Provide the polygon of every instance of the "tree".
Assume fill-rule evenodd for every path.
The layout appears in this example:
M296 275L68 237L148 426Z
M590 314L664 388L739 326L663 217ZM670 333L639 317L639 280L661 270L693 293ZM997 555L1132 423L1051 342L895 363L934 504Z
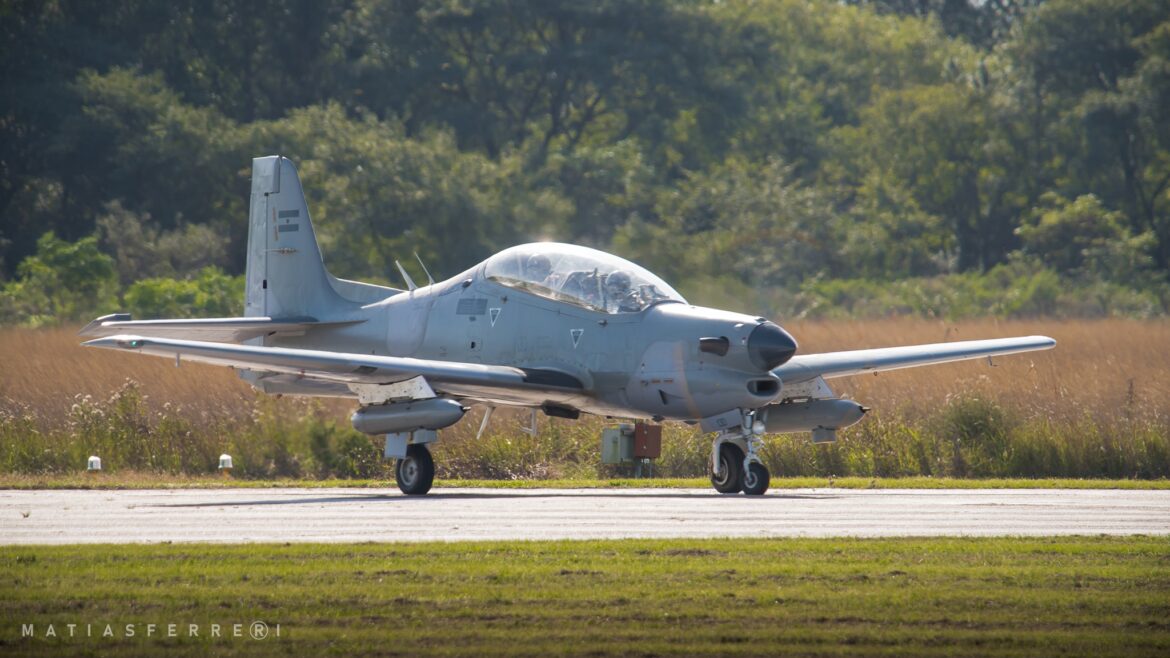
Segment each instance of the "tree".
M922 245L945 249L954 246L959 271L988 268L1004 260L1014 246L1012 227L1001 214L993 212L998 198L983 145L990 139L986 123L987 99L982 93L965 85L953 83L880 92L874 103L863 110L860 126L838 129L840 180L853 188L858 196L859 221L866 221L871 217L904 218L929 231L944 228L954 240L940 235L926 236ZM918 274L908 268L922 266L912 262L889 273L897 275ZM902 232L893 226L889 238Z
M559 233L569 206L554 193L529 191L519 156L495 162L480 153L459 151L450 131L432 131L417 138L408 138L401 123L380 121L368 113L352 120L338 104L292 112L285 120L255 125L249 140L255 152L282 153L296 161L328 267L338 275L397 280L396 259L408 264L417 251L437 276L453 274L503 248L538 234Z
M767 305L771 289L795 289L802 279L838 273L844 265L837 256L839 222L831 206L816 189L795 183L790 167L775 159L761 168L740 159L733 158L709 171L692 173L677 189L660 195L654 211L659 222L632 221L616 234L614 246L618 252L649 267L701 303L746 309Z
M1170 118L1167 112L1167 86L1170 82L1170 6L1157 0L1054 0L1038 8L1025 23L1009 49L1027 80L1036 118L1037 141L1052 143L1050 159L1040 165L1061 168L1053 181L1066 196L1093 191L1106 206L1124 209L1134 234L1152 232L1158 243L1154 253L1158 269L1170 269L1170 211L1165 194L1170 182Z
M1135 231L1150 233L1157 238L1156 260L1163 270L1170 266L1170 168L1170 19L1139 41L1145 57L1133 74L1118 81L1116 90L1088 92L1078 107L1085 127L1087 161L1112 163L1115 169L1095 172L1094 181L1115 182L1111 189L1119 189L1120 200L1133 220L1132 225Z
M18 279L5 285L0 297L0 318L4 322L17 322L35 325L90 319L93 315L114 310L117 305L117 280L113 259L97 250L96 238L91 236L73 243L63 241L52 233L45 233L37 242L37 253L22 262L18 268Z
M685 4L635 0L610 0L584 4L567 0L547 2L477 0L359 4L340 27L344 51L361 54L352 61L354 84L361 90L357 101L384 117L399 115L411 134L438 123L453 128L461 146L481 149L494 159L508 148L533 138L538 161L554 147L569 150L592 139L619 141L635 134L654 135L681 109L709 97L723 100L721 82L707 74L713 61L705 49L720 42L721 23L708 20ZM708 127L716 131L730 108L723 104L721 115L713 115Z
M1146 275L1151 264L1147 251L1153 246L1152 235L1132 236L1123 213L1107 210L1094 195L1084 195L1071 202L1050 192L1042 199L1045 207L1038 208L1031 220L1017 229L1026 252L1038 256L1044 264L1062 274L1095 276L1112 281L1136 283Z
M934 18L940 23L945 33L951 37L959 37L981 48L989 49L1006 38L1012 27L1029 11L1042 4L1044 0L846 0L851 4L870 6L882 13L891 13L923 19Z
M183 103L179 95L167 86L160 75L142 75L130 69L115 69L103 75L87 70L75 83L83 105L80 113L66 121L53 147L55 170L67 191L66 211L89 215L89 230L107 202L118 199L126 210L151 216L161 227L172 228L189 222L224 225L225 218L246 215L247 178L232 176L232 172L242 172L250 158L237 125L212 108L196 107Z
M111 254L115 260L121 284L127 286L141 279L153 277L183 277L191 275L208 266L225 267L230 261L228 252L229 238L225 233L203 224L186 224L176 230L162 231L153 223L150 214L140 215L126 210L118 200L106 205L106 212L97 219L99 245L105 253Z
M136 317L144 319L161 318L234 317L242 315L244 290L243 276L230 277L217 267L207 267L200 271L196 277L188 279L150 278L139 281L129 286L125 294L126 308Z

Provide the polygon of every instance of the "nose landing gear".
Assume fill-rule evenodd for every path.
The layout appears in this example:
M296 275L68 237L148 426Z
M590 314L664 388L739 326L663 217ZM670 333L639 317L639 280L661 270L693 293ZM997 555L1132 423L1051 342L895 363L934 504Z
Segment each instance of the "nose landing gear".
M747 495L762 495L768 490L770 482L770 475L767 469L762 463L756 462L751 462L743 476L743 492Z
M717 492L725 494L737 494L743 489L743 451L733 443L727 442L720 444L717 439L716 456L713 463L715 464L711 477L711 481Z
M745 412L742 425L733 429L720 431L713 442L711 483L717 492L731 494L742 492L747 495L762 495L768 490L770 482L770 474L758 456L757 451L762 442L761 436L765 430L762 422L756 422L754 412Z

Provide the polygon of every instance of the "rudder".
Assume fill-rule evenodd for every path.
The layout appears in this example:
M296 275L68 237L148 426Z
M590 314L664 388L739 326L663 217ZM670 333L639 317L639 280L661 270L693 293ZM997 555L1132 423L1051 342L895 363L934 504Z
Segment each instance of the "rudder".
M246 274L245 317L332 319L345 314L367 300L344 298L333 284L336 279L326 272L297 171L292 161L279 155L253 159Z

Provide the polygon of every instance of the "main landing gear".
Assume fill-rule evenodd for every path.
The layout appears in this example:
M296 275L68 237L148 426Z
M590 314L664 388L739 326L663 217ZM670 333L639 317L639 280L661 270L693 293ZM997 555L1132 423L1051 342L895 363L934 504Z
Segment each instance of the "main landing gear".
M412 444L407 447L406 457L397 460L396 469L396 481L401 491L408 495L422 495L427 493L432 487L435 471L433 458L425 444Z
M759 458L757 452L762 441L760 437L764 431L762 423L754 422L754 415L745 414L744 426L750 429L737 428L729 431L722 431L714 438L712 453L712 469L711 482L718 493L731 494L742 492L747 495L762 495L768 490L770 482L770 474Z

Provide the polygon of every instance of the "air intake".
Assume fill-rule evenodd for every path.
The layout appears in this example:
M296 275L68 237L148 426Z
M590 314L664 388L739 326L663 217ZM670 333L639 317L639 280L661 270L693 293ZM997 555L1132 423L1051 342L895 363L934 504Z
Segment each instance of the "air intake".
M724 356L728 353L730 346L730 340L726 337L704 337L699 340L701 352L712 354L719 356Z

